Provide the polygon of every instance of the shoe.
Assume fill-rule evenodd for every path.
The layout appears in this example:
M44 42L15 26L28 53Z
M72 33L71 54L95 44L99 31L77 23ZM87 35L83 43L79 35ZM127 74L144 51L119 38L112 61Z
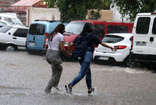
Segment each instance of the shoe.
M47 94L50 94L51 92L51 90L45 90L43 91Z
M95 91L95 88L90 88L92 89L88 91L88 94L90 94Z
M61 89L57 87L53 87L57 90L60 91Z
M71 94L72 93L72 89L69 85L65 85L66 92Z

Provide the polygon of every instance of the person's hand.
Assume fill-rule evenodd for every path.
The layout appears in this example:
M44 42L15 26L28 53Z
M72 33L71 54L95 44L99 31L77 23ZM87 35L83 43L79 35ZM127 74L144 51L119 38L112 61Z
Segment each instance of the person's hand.
M67 57L71 57L72 55L71 51L70 53L69 51L66 55Z
M116 51L116 48L115 47L111 47L112 52L113 51Z

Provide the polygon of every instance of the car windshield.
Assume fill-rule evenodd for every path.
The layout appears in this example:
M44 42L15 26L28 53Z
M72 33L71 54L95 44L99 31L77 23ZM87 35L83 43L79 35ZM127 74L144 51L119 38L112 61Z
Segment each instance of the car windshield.
M80 34L81 33L84 26L85 22L70 22L65 28L65 32L75 34Z
M29 34L34 35L44 35L45 29L45 25L39 24L31 24L29 31Z
M125 38L124 37L112 35L107 35L103 38L102 42L107 43L116 43L121 41Z
M19 25L23 25L23 23L17 18L12 18L13 25L14 24Z
M0 30L1 33L5 33L11 29L13 27L9 26L3 26L5 27L1 27Z

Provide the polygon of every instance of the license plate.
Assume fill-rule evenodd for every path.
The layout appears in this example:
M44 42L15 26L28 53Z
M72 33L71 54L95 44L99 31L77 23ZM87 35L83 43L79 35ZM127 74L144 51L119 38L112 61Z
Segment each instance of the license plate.
M110 58L108 57L99 57L99 60L108 60Z
M34 42L30 42L29 45L31 46L35 46L35 43Z
M146 46L146 42L136 42L136 46Z

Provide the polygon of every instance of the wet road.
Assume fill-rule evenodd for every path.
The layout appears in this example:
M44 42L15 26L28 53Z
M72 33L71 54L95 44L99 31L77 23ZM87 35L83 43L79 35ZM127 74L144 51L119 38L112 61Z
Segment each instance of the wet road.
M156 74L151 72L145 68L133 68L115 66L105 65L91 64L93 86L97 89L93 94L88 96L85 82L85 78L73 88L73 94L66 94L64 87L64 85L69 83L77 74L80 66L77 62L67 62L67 61L62 64L64 69L62 75L59 85L60 91L53 89L51 94L45 94L44 89L50 79L51 71L50 65L45 61L45 56L31 55L24 51L12 52L0 51L0 105L156 105Z

